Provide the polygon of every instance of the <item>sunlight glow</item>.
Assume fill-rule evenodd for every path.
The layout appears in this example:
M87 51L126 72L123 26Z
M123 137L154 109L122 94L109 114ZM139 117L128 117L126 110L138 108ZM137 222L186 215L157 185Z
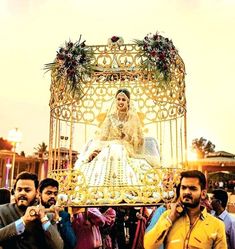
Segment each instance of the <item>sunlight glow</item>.
M188 161L196 161L198 159L197 156L196 152L194 152L190 150L188 151L187 152Z

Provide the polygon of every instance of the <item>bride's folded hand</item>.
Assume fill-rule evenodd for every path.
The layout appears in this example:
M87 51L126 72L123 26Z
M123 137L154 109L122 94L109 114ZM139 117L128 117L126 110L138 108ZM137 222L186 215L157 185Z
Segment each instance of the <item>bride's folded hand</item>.
M121 139L126 139L126 134L122 132L121 133Z

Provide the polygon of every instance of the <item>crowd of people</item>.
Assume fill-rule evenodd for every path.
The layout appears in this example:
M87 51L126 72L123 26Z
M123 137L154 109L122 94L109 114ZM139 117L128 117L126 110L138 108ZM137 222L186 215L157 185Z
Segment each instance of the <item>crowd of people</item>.
M131 248L134 242L137 225L138 215L140 221L146 219L141 214L139 209L123 207L115 208L108 207L94 208L83 208L73 207L70 212L64 207L57 206L57 201L59 189L59 185L57 181L51 178L44 179L40 182L35 174L27 172L23 172L18 175L10 199L10 191L6 189L0 189L1 202L0 209L0 249L8 249L12 248L17 249L54 249L58 248L71 249L100 249Z
M202 172L195 170L181 172L180 184L177 189L177 195L174 203L164 204L155 208L137 207L112 207L88 208L72 207L69 213L66 207L57 206L57 200L59 189L58 181L48 177L40 182L35 174L27 172L23 172L18 175L10 199L10 190L0 189L1 202L0 209L0 249L60 249L154 249L158 248L171 249L178 248L235 249L235 218L228 213L226 209L228 198L227 192L221 189L215 189L212 193L212 197L208 199L206 188L206 178Z
M57 201L59 190L59 184L55 179L47 178L39 182L37 175L27 172L20 173L17 177L12 191L0 189L0 249L154 249L158 248L165 249L191 249L195 248L208 249L235 249L235 220L226 210L229 195L223 189L213 190L211 201L208 197L206 187L206 178L202 172L195 170L181 172L180 184L176 187L176 197L174 202L151 208L143 207L129 207L125 206L113 207L88 208L74 207L70 208L57 206ZM97 139L89 142L76 163L75 168L83 171L84 175L91 174L89 179L93 179L93 185L97 184L96 180L92 176L93 172L100 172L105 170L108 161L112 161L112 167L119 169L117 179L123 184L132 184L133 180L122 178L121 172L127 171L135 175L132 165L147 170L155 166L158 162L158 157L146 154L143 148L144 144L141 123L138 116L130 102L130 92L125 89L119 89L115 96L115 103L101 126L101 130ZM98 184L106 184L108 179L104 177ZM141 178L136 178L134 184L141 184Z

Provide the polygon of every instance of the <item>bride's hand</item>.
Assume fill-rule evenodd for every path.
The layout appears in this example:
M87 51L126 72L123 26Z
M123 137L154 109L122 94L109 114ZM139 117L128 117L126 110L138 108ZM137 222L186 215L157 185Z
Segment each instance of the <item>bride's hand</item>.
M88 162L91 162L100 152L100 150L94 150L90 156L89 155Z
M121 133L121 139L124 139L126 136L126 134L122 132Z

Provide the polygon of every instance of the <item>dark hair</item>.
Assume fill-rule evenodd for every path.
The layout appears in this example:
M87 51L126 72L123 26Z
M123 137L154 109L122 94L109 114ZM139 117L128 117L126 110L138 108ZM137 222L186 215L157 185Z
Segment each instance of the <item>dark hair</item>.
M34 184L36 189L38 188L38 184L39 184L38 178L36 174L25 171L21 172L21 173L17 175L16 180L14 186L14 190L15 190L17 182L19 181L17 180L30 180L34 181Z
M181 183L183 178L195 178L199 179L199 182L202 190L206 189L206 180L205 176L201 171L195 170L188 170L190 171L185 171L181 172L181 176L180 185Z
M220 200L221 202L222 207L225 208L226 208L228 200L228 196L227 192L221 189L215 189L217 190L213 190L212 192L214 199Z
M46 178L40 182L39 187L39 191L41 194L44 189L45 188L49 186L56 187L57 187L57 189L59 188L59 184L58 181L54 180L56 179L48 178Z
M11 193L10 195L10 190L4 188L0 188L0 205L3 204L10 203L10 197Z
M177 184L175 188L176 196L176 198L177 200L180 196L180 184Z
M130 92L126 89L122 88L124 89L119 89L116 93L115 97L117 97L118 94L123 92L128 98L129 100L130 98Z

